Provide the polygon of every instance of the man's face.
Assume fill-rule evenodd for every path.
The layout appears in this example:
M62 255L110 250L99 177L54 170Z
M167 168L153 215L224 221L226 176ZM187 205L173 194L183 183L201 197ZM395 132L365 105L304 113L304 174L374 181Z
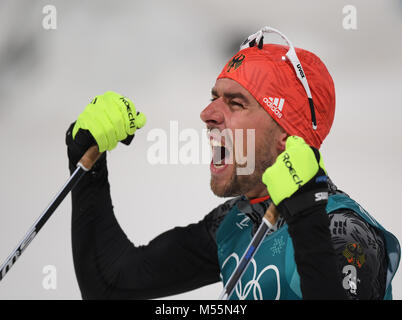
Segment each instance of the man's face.
M280 151L278 147L278 141L283 131L248 91L235 81L230 79L218 79L211 91L212 97L211 102L201 113L201 118L206 124L211 133L210 137L213 148L213 159L210 166L211 176L211 188L215 195L222 197L229 197L241 195L245 195L251 198L267 195L267 190L261 179L262 175L266 168L272 165ZM216 132L231 132L232 134L218 141ZM250 166L251 161L253 170L246 174L239 174L240 170ZM254 136L250 135L255 145L247 141L247 135L253 132L248 129L254 129ZM243 154L247 162L235 161Z

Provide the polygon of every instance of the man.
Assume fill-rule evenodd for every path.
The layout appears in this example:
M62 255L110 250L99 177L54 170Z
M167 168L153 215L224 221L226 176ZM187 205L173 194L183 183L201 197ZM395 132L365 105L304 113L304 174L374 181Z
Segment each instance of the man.
M241 50L226 64L212 89L211 103L201 112L201 118L209 129L214 158L211 164L211 189L219 197L234 197L216 208L197 223L175 228L158 236L145 246L136 246L129 241L115 218L110 194L105 152L72 193L72 247L77 280L84 299L113 299L120 298L149 299L180 293L222 280L225 284L233 272L271 202L275 204L281 216L273 217L271 229L236 287L230 299L391 299L391 281L399 263L400 250L398 241L375 221L362 207L336 188L327 175L322 157L318 150L331 128L335 109L335 94L332 80L325 66L317 56L305 50L297 49L281 34L290 46L263 44L263 33L278 31L266 27L248 38ZM97 144L100 152L111 150L145 124L144 114L135 111L132 101L113 92L108 92L95 98L67 131L66 143L72 171L84 152L92 145ZM255 169L248 174L238 174L243 165L233 161L241 151L236 139L218 139L216 132L241 130L245 136L248 129L255 129Z

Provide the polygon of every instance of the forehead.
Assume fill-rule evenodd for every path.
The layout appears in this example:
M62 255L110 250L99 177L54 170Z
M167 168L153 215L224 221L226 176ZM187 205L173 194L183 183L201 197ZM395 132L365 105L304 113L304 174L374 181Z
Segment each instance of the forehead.
M218 95L222 95L225 93L240 93L246 97L249 101L257 102L251 94L242 86L239 83L234 80L227 78L222 78L217 80L212 90L213 93L217 93Z

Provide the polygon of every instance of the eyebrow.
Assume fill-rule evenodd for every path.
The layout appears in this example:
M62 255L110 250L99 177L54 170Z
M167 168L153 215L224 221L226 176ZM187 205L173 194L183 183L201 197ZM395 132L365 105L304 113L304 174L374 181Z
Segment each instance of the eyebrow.
M244 100L248 105L249 101L242 93L238 92L233 92L235 93L224 93L223 96L227 99L232 99L239 98L243 100ZM214 88L212 88L211 93L212 96L218 97L218 93L216 89Z

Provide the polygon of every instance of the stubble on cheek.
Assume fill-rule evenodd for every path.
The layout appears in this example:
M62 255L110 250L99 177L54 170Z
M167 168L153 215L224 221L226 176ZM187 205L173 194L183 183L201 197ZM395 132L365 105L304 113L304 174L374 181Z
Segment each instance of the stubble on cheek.
M263 136L262 140L259 144L255 140L255 149L253 154L254 168L250 174L238 174L240 168L244 168L248 165L247 163L240 165L235 162L231 167L231 173L224 179L220 179L217 177L211 176L210 186L214 194L219 197L233 197L246 194L253 190L261 188L263 184L261 178L266 169L274 163L276 156L271 147L274 140L272 130L268 130Z

